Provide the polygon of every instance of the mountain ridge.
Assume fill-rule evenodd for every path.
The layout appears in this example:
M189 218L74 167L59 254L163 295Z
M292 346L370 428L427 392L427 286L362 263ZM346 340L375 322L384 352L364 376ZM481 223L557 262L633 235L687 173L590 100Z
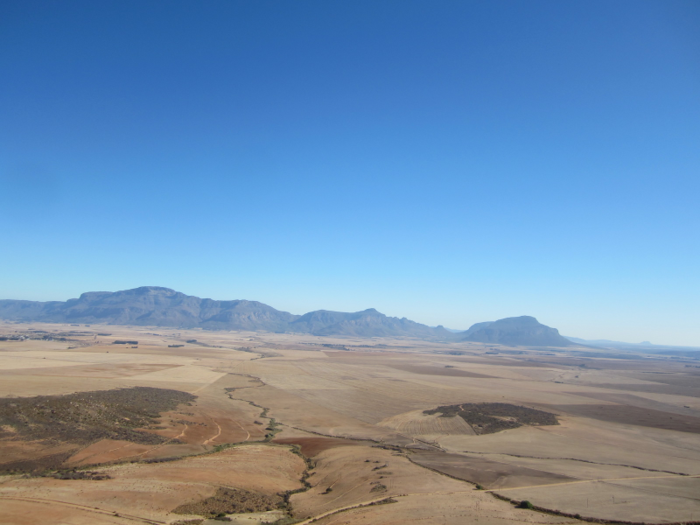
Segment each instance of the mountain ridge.
M383 337L409 337L446 342L463 341L486 342L514 345L535 345L566 346L574 344L560 336L557 330L538 323L535 318L526 316L476 324L466 331L454 333L441 326L431 327L405 318L389 317L373 308L357 312L337 312L326 310L318 310L299 315L279 310L258 301L240 300L223 301L187 295L168 288L156 286L145 286L116 292L85 292L77 298L64 301L41 302L18 300L0 300L0 318L14 321L153 326L181 328L201 328L211 330L234 330L297 333L325 336Z
M372 308L359 312L348 313L320 310L301 315L296 315L276 309L259 301L239 300L222 301L187 295L165 287L146 286L133 289L114 292L84 292L76 300L40 302L17 300L0 300L0 318L17 321L29 321L174 327L181 328L201 328L215 330L237 330L306 333L314 335L341 335L367 337L411 336L429 339L446 338L449 333L441 327L433 328L405 319L389 317Z

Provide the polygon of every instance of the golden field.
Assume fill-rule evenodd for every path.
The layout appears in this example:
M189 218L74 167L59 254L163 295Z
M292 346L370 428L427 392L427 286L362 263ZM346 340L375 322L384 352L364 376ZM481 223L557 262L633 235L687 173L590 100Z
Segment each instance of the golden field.
M154 414L153 422L139 430L154 439L77 438L34 434L31 421L20 430L5 422L0 437L0 524L185 523L216 524L229 517L232 523L405 524L449 524L576 523L583 520L671 523L700 521L700 369L681 360L657 358L611 359L593 349L528 349L466 343L437 344L407 339L355 339L278 334L102 326L0 323L0 335L25 338L0 342L0 402L12 405L12 400L141 387L190 393L197 398ZM465 404L500 403L557 414L558 425L527 425L481 435L465 419L423 413L439 406ZM247 512L229 513L230 505L249 506ZM533 503L535 510L516 508L522 499ZM139 344L113 344L117 340L134 340ZM41 409L49 397L36 402Z

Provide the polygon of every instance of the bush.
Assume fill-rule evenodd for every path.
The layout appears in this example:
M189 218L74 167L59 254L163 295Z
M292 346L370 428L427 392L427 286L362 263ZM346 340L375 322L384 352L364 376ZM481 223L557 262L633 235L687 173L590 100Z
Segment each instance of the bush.
M528 509L532 510L534 507L532 503L527 500L524 500L520 502L520 504L516 507L521 508Z

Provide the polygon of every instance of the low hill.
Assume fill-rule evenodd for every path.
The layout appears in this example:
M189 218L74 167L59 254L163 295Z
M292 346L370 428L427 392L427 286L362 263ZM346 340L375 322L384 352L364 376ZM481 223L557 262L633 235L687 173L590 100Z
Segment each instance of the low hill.
M457 335L459 341L467 341L518 346L550 346L559 347L570 346L574 343L560 335L557 329L549 327L538 322L534 317L526 316L507 318L492 322L477 323L468 330Z

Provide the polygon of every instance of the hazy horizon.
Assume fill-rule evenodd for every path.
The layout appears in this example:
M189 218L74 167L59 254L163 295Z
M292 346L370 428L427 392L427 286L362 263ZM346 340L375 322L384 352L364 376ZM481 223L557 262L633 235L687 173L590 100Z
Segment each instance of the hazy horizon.
M397 1L321 2L50 2L31 0L0 6L0 60L6 81L0 85L0 186L3 190L0 299L65 300L89 291L115 291L146 285L165 286L196 297L255 300L294 314L317 310L358 311L370 308L432 326L466 329L477 322L530 314L566 336L700 347L700 205L700 4L691 1L482 3Z
M688 347L700 347L700 345L686 344L673 344L666 341L631 340L623 340L604 337L594 335L587 337L569 333L535 315L526 312L518 314L503 316L497 316L492 318L475 320L464 326L458 327L439 322L433 324L399 313L389 313L378 308L375 308L381 313L391 317L401 318L405 317L412 321L418 322L430 326L442 326L450 330L464 331L477 322L492 321L508 317L518 317L522 315L528 315L536 318L543 324L551 326L558 329L561 334L567 337L572 337L590 340L603 340L635 344L644 343L650 343L656 345L681 346ZM322 307L296 311L279 307L274 304L250 297L229 297L207 296L199 295L195 293L188 293L175 289L175 291L202 298L222 301L229 300L245 300L262 302L280 311L285 311L297 315L302 315L311 311L324 310L342 312L359 312L376 307L370 306L353 309L331 308ZM77 298L83 293L88 292L115 292L123 290L87 290L72 297L68 297L64 299L52 299L48 300L36 299L30 300L45 301L64 301ZM142 285L145 286L155 286L172 289L173 287L157 285ZM4 298L0 297L0 300L5 299L10 299L27 300L23 298ZM132 289L142 287L136 286L125 289Z

